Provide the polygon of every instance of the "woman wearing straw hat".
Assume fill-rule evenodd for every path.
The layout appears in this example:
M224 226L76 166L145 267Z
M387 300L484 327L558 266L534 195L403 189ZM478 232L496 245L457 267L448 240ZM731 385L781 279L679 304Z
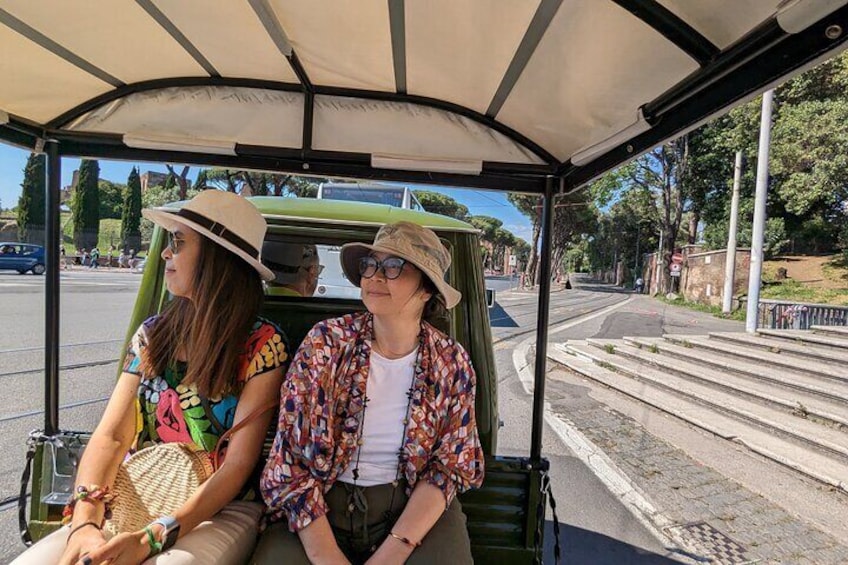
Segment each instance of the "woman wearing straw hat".
M134 335L125 358L123 370L101 420L85 450L76 476L76 503L65 511L71 522L20 556L15 565L53 563L85 565L142 563L157 554L155 563L206 564L243 563L252 551L262 504L242 501L242 491L257 462L272 414L261 407L278 394L287 357L284 337L275 326L257 317L263 298L262 280L274 278L259 257L266 229L264 218L250 202L234 194L205 190L179 210L163 209L144 210L144 216L168 230L168 247L161 253L165 263L165 282L173 299L162 313L145 321ZM224 462L173 516L164 516L139 531L118 534L110 539L102 529L110 497L108 490L129 448L164 442L188 442L208 451L214 449L220 434L256 414L232 435ZM168 476L161 477L163 486L168 485Z
M359 287L368 312L320 322L310 331L298 350L283 383L278 433L259 485L274 524L263 533L253 563L403 563L472 563L464 516L455 495L483 483L483 458L474 415L475 376L466 350L427 321L459 303L461 294L444 281L451 257L434 232L406 221L381 227L372 245L356 243L344 245L340 256L347 279Z

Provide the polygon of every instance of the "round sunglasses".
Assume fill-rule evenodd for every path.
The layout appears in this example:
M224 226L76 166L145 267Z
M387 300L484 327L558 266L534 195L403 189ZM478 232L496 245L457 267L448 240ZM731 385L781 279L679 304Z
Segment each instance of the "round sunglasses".
M409 263L406 260L398 257L389 257L381 261L372 256L362 257L359 261L359 274L364 278L372 278L381 269L386 279L391 280L397 279L401 274L405 265Z

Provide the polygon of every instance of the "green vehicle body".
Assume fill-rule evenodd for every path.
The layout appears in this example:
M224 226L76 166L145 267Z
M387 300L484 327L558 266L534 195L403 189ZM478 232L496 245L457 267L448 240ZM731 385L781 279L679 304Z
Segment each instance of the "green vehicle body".
M537 507L544 500L540 487L540 477L527 458L496 456L498 425L497 378L482 265L479 256L479 231L469 224L449 217L380 205L325 200L267 197L252 197L252 201L267 219L269 235L276 234L287 240L338 245L351 241L371 242L381 225L402 220L413 222L433 229L452 252L452 265L448 274L448 281L463 294L463 300L452 311L447 331L465 347L471 357L477 376L476 418L486 458L486 476L483 488L465 493L461 498L468 522L475 560L479 562L533 563L541 543L541 529L537 528ZM365 308L361 301L314 297L306 298L267 296L261 315L281 325L294 349L317 321ZM169 297L164 285L164 262L160 257L166 243L165 231L157 226L153 232L146 266L126 335L127 342L142 321L161 310ZM30 525L34 538L42 537L57 527L56 507L43 505L33 496ZM44 462L40 451L34 463L34 476L37 483Z

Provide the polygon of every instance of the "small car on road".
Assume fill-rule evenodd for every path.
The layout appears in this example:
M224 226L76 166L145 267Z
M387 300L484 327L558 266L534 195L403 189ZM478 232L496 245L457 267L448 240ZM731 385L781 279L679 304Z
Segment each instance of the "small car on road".
M42 246L31 244L12 242L0 242L0 270L17 270L21 275L30 271L34 274L41 275L45 273L45 252Z

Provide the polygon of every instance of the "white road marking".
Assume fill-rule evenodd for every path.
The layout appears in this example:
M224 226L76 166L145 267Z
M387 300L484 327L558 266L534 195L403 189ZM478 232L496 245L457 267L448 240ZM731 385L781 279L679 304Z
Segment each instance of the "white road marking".
M653 504L631 482L625 473L597 446L581 432L566 417L552 413L549 402L544 401L544 419L561 441L597 476L613 495L617 497L638 521L661 543L670 550L676 549L679 545L664 533L663 529L674 524L657 511ZM513 351L513 363L525 392L532 397L534 386L533 369L527 361L527 353L531 345L535 342L536 336L532 335L521 342ZM630 302L634 296L629 296L626 300L585 316L574 319L549 330L548 337L598 317L606 315Z

